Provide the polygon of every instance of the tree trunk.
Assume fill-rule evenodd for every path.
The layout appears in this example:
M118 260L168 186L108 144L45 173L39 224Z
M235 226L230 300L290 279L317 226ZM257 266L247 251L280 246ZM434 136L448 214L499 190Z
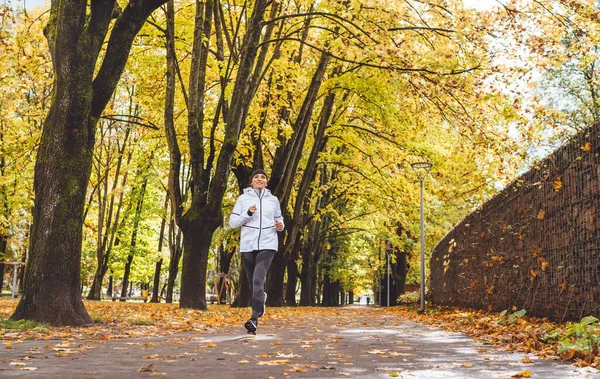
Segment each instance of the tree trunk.
M222 222L221 207L240 133L244 125L250 103L254 94L253 84L253 69L258 69L261 65L254 65L262 32L264 14L270 2L266 0L255 0L252 14L248 21L239 60L239 66L226 119L226 123L220 150L217 157L213 134L207 142L202 134L204 116L205 78L214 2L208 0L203 3L198 3L192 57L192 74L190 78L190 91L188 113L188 129L187 133L193 184L190 207L184 215L179 178L179 171L176 163L179 158L179 149L173 125L166 125L168 142L171 155L171 168L169 176L169 184L176 221L184 235L184 252L182 273L180 307L186 308L206 309L206 272L208 260L208 254L213 233ZM206 145L210 147L205 158Z
M215 215L199 216L191 220L187 219L183 228L183 243L184 247L183 254L180 307L184 308L203 309L207 309L206 298L206 284L208 257L209 250L214 231L218 228L221 223L222 219L219 214Z
M107 290L107 296L111 298L113 297L113 275L109 276L109 282Z
M235 307L247 307L251 306L251 290L245 270L243 264L241 264L239 274L239 290L237 294L236 298L232 306Z
M313 272L313 256L312 252L309 247L303 244L302 249L302 269L300 277L301 285L300 306L309 306L314 304L313 296L313 280L312 276Z
M220 274L218 281L216 281L216 285L217 293L221 293L220 294L218 301L219 304L226 304L227 295L226 291L227 287L226 283L230 268L232 258L235 253L235 250L231 248L231 243L226 246L222 246L219 250L219 268Z
M118 82L125 65L133 40L149 15L165 1L151 0L126 6L110 29L110 38L99 70L94 78L97 61L112 19L118 13L114 0L102 4L92 2L87 15L88 3L72 0L52 1L49 21L44 31L49 43L54 72L54 90L50 110L44 122L34 170L34 188L35 196L30 253L25 276L24 293L11 319L15 320L26 319L58 325L88 325L93 323L81 300L80 272L83 217L86 189L91 171L96 125Z
M167 286L166 303L173 303L173 294L175 283L179 270L179 264L183 251L183 247L181 241L182 235L181 231L175 224L171 219L169 235L170 243L170 254L169 273L167 281Z
M291 259L288 261L287 268L288 278L286 290L286 306L297 306L296 299L296 288L298 280L299 272L297 264L295 259Z
M160 277L163 260L162 256L156 264L152 294L151 303L159 303L159 293ZM157 250L159 254L162 252L163 244L165 233L166 224L169 205L169 195L168 190L166 193L164 207L164 215L162 219L161 224L159 236L159 242Z

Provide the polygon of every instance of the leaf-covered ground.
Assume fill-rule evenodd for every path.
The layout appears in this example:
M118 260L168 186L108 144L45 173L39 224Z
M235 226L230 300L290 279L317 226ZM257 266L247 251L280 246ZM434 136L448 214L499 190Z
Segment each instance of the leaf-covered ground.
M183 332L211 330L230 327L241 327L249 315L249 309L232 308L225 305L211 305L207 311L181 309L172 304L154 304L134 302L127 303L115 302L85 302L86 307L96 325L89 327L51 327L38 324L27 328L18 323L7 321L18 302L9 300L0 300L0 339L4 340L5 348L11 348L12 343L28 339L49 340L73 337L109 340L109 339L167 335ZM414 307L392 307L381 309L383 314L396 316L400 319L407 318L432 326L440 327L446 330L463 332L484 343L498 345L507 349L534 354L540 358L553 359L561 358L573 361L582 366L600 367L600 357L596 356L598 346L592 346L591 352L576 348L565 349L565 339L576 340L564 334L561 342L559 338L548 338L553 332L572 330L572 324L559 325L539 318L510 315L479 311L432 307L424 314L419 314ZM276 320L284 319L291 323L317 314L321 317L333 317L343 312L342 308L302 307L287 308L269 308L269 319ZM360 314L369 312L368 308L355 306L353 310L354 317L362 318Z

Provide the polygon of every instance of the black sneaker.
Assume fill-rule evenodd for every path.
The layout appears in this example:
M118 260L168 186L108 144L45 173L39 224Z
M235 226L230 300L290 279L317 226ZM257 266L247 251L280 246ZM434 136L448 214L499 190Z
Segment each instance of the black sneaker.
M264 302L262 307L258 314L258 317L260 317L264 316L266 309L266 307L267 295L265 291L264 296Z
M248 333L253 334L255 335L256 333L258 323L257 319L253 318L252 318L248 320L244 325L247 330Z

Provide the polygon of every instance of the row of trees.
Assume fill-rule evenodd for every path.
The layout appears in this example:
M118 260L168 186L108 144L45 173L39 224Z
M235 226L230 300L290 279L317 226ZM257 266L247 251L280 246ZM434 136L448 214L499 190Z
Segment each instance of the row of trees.
M176 3L160 0L126 4L93 0L89 5L67 0L52 3L49 11L15 12L8 7L3 14L1 82L0 133L2 220L0 229L5 257L28 257L24 294L13 317L73 325L92 323L81 301L82 282L90 285L86 298L99 300L109 274L122 279L121 296L126 296L132 275L144 283L154 278L154 301L166 273L166 297L170 302L180 274L180 306L205 309L208 270L233 274L236 234L222 225L252 169L264 166L270 174L269 188L281 201L287 228L268 278L269 305L295 304L297 287L301 287L300 304L314 305L319 293L323 305L335 305L339 292L373 285L384 243L396 246L398 283L411 274L403 262L416 258L418 188L409 163L424 159L434 162L434 179L428 188L429 245L441 237L448 228L515 173L539 127L528 119L511 93L489 84L499 80L494 60L490 57L492 24L508 29L516 12L500 10L492 16L507 22L501 25L457 3L326 1L264 1L232 3L215 0ZM237 304L245 306L248 291L242 270ZM29 163L36 152L35 170Z

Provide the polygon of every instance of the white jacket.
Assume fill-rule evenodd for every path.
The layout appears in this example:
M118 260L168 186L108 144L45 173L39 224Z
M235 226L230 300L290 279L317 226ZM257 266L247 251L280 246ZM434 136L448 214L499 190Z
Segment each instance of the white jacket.
M252 188L246 188L243 193L236 202L229 220L229 225L233 228L241 227L240 248L240 252L250 252L256 250L278 250L278 240L277 231L283 231L283 226L280 230L276 230L275 221L281 221L283 224L283 219L279 201L277 197L272 195L269 189L263 189L259 197L259 191ZM248 210L252 205L256 205L256 210L251 217L248 214Z

